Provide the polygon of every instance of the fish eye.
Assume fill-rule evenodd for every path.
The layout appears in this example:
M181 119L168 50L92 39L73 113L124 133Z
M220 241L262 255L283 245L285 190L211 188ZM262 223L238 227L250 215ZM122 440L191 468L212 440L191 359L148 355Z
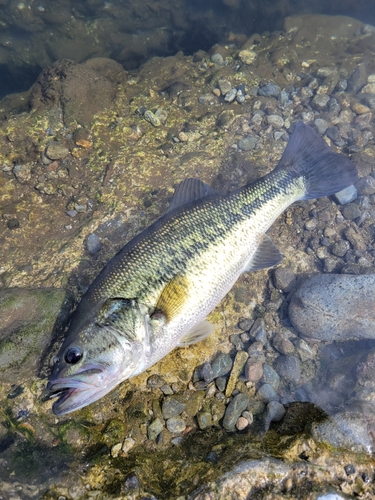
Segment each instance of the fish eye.
M64 358L66 363L71 364L75 364L79 362L82 358L83 355L81 351L78 347L71 347L65 354Z

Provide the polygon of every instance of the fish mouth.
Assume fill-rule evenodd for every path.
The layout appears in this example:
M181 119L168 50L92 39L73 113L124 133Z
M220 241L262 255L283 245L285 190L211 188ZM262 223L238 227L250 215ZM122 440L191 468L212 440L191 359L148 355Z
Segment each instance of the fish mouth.
M62 377L50 380L47 385L47 390L49 393L49 399L59 398L52 405L52 410L55 415L62 415L79 409L95 401L111 390L111 388L103 376L105 372L103 368L90 368L79 371L71 377ZM83 380L84 377L89 380Z

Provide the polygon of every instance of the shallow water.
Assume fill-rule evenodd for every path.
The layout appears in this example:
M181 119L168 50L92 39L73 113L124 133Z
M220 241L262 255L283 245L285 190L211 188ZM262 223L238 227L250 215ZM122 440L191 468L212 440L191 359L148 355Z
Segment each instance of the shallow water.
M230 490L242 498L271 498L271 494L294 498L316 498L331 491L366 498L374 497L373 471L375 322L373 303L375 186L374 145L375 68L371 58L375 39L375 9L359 2L253 2L230 0L211 2L72 2L24 3L0 1L0 242L0 388L0 492L1 498L209 498L223 498ZM61 342L72 308L105 264L123 245L166 211L176 185L187 177L198 177L223 193L264 175L278 163L295 120L312 125L333 150L349 156L358 168L360 179L354 188L340 195L293 204L268 231L285 258L278 268L244 275L210 316L216 331L201 343L175 351L144 373L118 386L109 396L75 413L56 419L44 391L51 360ZM354 277L346 289L343 284L305 288L312 276ZM155 126L144 118L146 109L163 118ZM246 404L237 415L235 402ZM231 470L237 465L247 473Z

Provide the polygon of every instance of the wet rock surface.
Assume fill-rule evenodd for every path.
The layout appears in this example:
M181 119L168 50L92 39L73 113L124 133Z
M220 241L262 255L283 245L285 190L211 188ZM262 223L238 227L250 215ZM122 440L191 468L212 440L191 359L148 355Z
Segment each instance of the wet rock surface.
M371 288L374 259L374 124L373 120L375 68L368 55L373 33L357 20L319 16L288 18L283 34L266 34L190 56L151 59L140 69L125 75L116 63L95 60L81 64L62 61L43 73L34 88L32 113L12 114L0 125L0 244L4 257L0 263L1 301L13 293L15 308L2 308L0 314L5 330L0 345L14 334L13 353L19 363L0 372L1 387L0 448L0 478L2 495L56 498L189 498L220 498L235 491L241 499L258 493L289 498L315 498L329 491L365 499L374 497L373 466L374 341L370 323L360 331L360 323L372 315L363 316L363 303L371 310L371 293L350 292L340 284L337 293L327 292L328 285L304 302L302 292L309 279L350 280L350 291L360 283ZM75 413L56 420L43 390L54 353L53 349L43 355L55 325L61 338L64 325L57 320L61 311L66 311L62 290L70 292L77 301L113 254L166 210L176 184L188 177L198 177L222 192L234 189L270 171L280 157L296 120L314 125L333 150L351 154L362 179L345 194L295 204L282 215L269 232L286 258L276 270L245 274L209 318L216 326L216 332L199 344L176 350L145 373L118 386L110 395ZM323 314L314 306L322 300L331 307L336 296L339 312ZM359 335L342 329L350 307ZM35 345L28 341L37 322L38 333ZM318 321L326 324L317 338ZM348 49L355 57L342 57Z

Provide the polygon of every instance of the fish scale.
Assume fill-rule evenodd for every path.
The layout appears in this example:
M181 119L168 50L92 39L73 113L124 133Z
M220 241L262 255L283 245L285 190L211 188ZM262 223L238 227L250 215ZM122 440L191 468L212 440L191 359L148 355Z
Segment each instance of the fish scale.
M48 385L52 397L59 396L53 407L54 413L58 415L73 411L99 399L121 382L140 373L156 363L178 345L186 345L200 340L212 332L213 327L204 319L231 289L241 273L271 267L281 262L282 256L265 233L278 216L294 201L333 194L357 181L357 172L350 160L331 151L321 138L307 125L297 124L279 163L273 171L255 182L226 195L220 195L207 185L196 179L188 179L178 186L167 213L125 246L103 269L82 298L72 318L68 334L59 352Z

